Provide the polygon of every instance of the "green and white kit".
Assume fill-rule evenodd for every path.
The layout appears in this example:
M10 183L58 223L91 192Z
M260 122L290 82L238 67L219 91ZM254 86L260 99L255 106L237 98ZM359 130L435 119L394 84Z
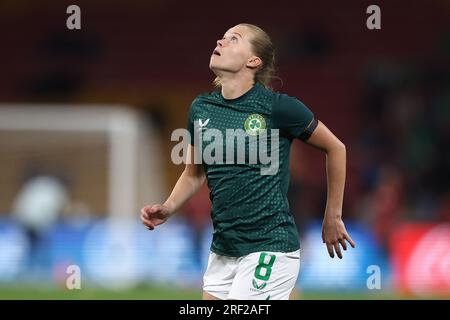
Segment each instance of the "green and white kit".
M249 91L235 99L225 99L219 90L198 96L193 102L189 111L188 128L191 138L191 144L201 152L209 149L210 140L205 141L198 138L210 129L220 132L220 136L226 137L229 130L240 130L249 136L245 141L246 155L256 140L265 135L271 137L274 128L278 136L276 151L279 159L277 173L269 175L261 175L261 169L265 164L261 162L227 162L225 158L219 163L203 163L209 189L212 206L211 215L214 230L210 258L204 280L204 290L221 298L276 299L287 299L297 279L299 267L299 237L293 217L290 210L287 196L290 174L289 167L290 147L294 139L307 141L317 126L318 122L311 111L298 99L266 88L257 82ZM234 142L231 146L237 155L238 146L233 146ZM263 272L271 270L270 277ZM203 141L200 146L195 142Z

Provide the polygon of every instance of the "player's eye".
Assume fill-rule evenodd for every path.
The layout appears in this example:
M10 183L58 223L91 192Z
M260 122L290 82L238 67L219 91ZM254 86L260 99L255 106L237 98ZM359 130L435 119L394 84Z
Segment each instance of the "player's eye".
M232 36L231 39L231 41L235 41L236 42L238 40L236 36Z

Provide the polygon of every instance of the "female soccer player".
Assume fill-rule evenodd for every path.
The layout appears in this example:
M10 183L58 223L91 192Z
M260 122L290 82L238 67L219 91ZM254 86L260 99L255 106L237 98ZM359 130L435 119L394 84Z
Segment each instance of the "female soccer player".
M212 205L211 214L214 230L207 270L204 275L203 299L288 299L297 279L300 265L299 235L289 208L287 196L289 181L289 156L291 143L295 137L326 153L327 186L327 203L323 220L322 237L330 256L342 258L341 247L347 249L346 241L355 246L342 221L342 209L346 169L346 147L322 122L317 120L309 109L296 98L274 92L267 87L274 71L274 48L268 35L259 27L249 24L240 24L230 28L218 42L210 58L210 68L216 75L215 83L218 89L211 93L199 95L192 103L189 113L188 127L191 137L186 166L165 204L146 205L141 211L141 221L150 230L163 223L191 198L207 179ZM199 140L193 137L213 128L224 136L228 129L242 129L250 137L258 137L270 130L278 129L277 141L271 140L271 144L275 143L279 158L278 169L270 174L262 174L263 163L259 161L251 163L247 155L244 163L238 161L209 163L193 161L195 153L205 151L209 144L195 145ZM246 151L250 150L250 138L244 141ZM234 139L232 149L238 150Z

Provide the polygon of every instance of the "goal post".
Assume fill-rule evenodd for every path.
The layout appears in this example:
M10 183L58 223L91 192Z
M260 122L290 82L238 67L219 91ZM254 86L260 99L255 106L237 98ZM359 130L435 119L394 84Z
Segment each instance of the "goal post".
M22 104L0 104L0 132L29 132L58 134L59 133L69 133L75 135L79 133L97 133L105 136L107 148L106 179L107 190L105 192L107 196L106 211L113 217L122 217L138 215L140 206L145 203L160 202L165 188L161 156L162 152L158 134L149 122L145 120L141 113L127 106L115 105L75 105L57 104L53 105L35 104L26 105ZM71 148L68 144L65 148Z

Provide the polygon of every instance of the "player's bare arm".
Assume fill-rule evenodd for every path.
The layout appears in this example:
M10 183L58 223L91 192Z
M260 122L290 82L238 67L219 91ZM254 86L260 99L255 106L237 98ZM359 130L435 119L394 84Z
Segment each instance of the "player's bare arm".
M327 190L327 200L322 229L322 238L327 247L330 257L334 259L335 251L339 258L342 258L342 252L339 243L345 251L347 247L346 241L348 241L352 247L356 246L346 230L342 217L343 196L344 194L346 170L346 147L323 123L319 121L317 127L309 138L306 143L326 153Z
M189 144L185 169L179 178L172 192L163 205L159 204L147 205L141 209L141 221L149 230L153 230L157 226L163 223L186 203L200 188L206 180L202 164L195 164L193 160L194 154L194 147Z

